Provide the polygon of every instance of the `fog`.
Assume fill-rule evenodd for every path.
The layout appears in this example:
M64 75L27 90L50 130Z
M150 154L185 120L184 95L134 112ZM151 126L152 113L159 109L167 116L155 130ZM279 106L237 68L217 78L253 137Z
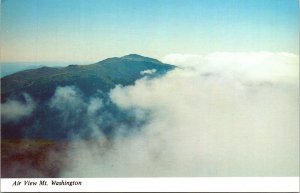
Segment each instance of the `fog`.
M56 115L54 115L59 122L60 128L69 132L69 139L74 140L80 140L84 138L93 138L99 140L106 136L103 134L101 126L104 126L113 122L118 122L117 115L110 111L106 109L107 105L100 96L97 95L89 97L85 96L77 87L73 86L65 86L63 87L57 87L55 93L49 101L48 105L50 108L55 110Z
M5 102L6 103L1 104L1 121L5 123L8 122L17 122L24 118L29 117L32 113L36 106L36 104L33 100L28 94L24 93L23 95L24 99L24 101L14 100L16 99L10 99Z
M122 177L187 176L299 176L299 87L298 79L299 65L298 56L286 53L257 52L259 53L213 53L205 55L173 54L163 57L162 62L174 64L180 66L162 77L156 78L145 78L138 80L131 86L123 86L119 85L109 93L110 99L117 107L125 111L132 112L139 121L147 120L142 124L133 125L131 129L137 131L125 136L121 125L117 130L114 138L107 138L97 132L93 141L80 140L73 144L67 152L68 165L61 173L61 177ZM95 120L102 119L100 113L96 116L95 112L100 112L103 104L102 99L91 99L87 102L78 101L78 94L73 89L57 90L51 103L54 108L60 108L67 120L75 116L64 112L74 112L79 111L75 104L86 105L88 120L85 129L99 128L99 124L95 124ZM142 73L156 73L151 69Z

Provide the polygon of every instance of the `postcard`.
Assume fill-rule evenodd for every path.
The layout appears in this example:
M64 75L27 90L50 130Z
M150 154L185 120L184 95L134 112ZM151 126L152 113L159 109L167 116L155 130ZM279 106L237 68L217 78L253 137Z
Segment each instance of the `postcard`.
M4 192L31 191L185 191L202 191L201 186L211 187L203 191L246 191L245 187L258 187L247 191L299 191L299 0L80 0L1 0L1 7L1 167L1 179ZM226 186L237 189L220 189Z

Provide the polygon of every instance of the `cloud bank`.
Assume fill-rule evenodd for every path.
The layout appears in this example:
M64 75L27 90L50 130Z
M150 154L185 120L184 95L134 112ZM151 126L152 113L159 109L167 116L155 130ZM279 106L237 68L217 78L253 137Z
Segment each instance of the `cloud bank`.
M112 139L102 139L86 142L78 142L67 152L70 159L69 166L61 173L62 177L84 177L175 176L299 176L299 108L298 101L299 93L298 76L299 62L297 56L286 53L277 53L261 52L259 53L214 53L202 56L175 54L164 57L163 61L182 66L162 77L154 79L143 78L139 80L132 86L118 86L110 92L111 101L121 109L133 112L140 121L147 120L144 124L132 126L139 131L129 135L117 135ZM91 100L89 113L101 106L101 102L94 104Z
M294 83L298 81L299 63L299 56L289 53L284 52L280 53L266 52L251 52L247 53L243 52L239 52L235 53L231 52L218 52L205 55L179 54L171 54L162 58L162 62L174 64L186 68L196 68L198 72L209 74L219 74L227 78L232 78L239 81L262 82L289 83Z

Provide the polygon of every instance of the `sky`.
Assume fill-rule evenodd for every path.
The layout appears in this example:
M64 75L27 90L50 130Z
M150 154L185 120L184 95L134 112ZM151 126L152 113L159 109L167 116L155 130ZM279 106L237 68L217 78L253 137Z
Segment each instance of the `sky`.
M286 52L298 54L299 50L299 0L168 0L46 0L1 0L1 62L75 62L80 63L95 62L109 57L122 56L131 53L135 53L156 58L162 58L167 55L176 53L187 54L204 54L214 52L258 52L262 51L277 52Z

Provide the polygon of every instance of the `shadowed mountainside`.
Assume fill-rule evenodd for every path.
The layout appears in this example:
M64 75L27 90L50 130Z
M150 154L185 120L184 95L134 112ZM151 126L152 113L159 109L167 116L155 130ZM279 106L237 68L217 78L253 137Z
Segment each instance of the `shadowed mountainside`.
M154 69L156 70L156 75L161 75L174 68L174 66L172 65L162 63L158 60L134 54L130 54L119 58L115 57L106 59L96 63L88 65L70 65L66 67L44 67L36 69L22 71L2 78L1 81L1 102L5 101L9 96L19 97L25 92L32 96L33 98L43 100L49 99L54 93L55 89L59 86L73 85L80 89L85 95L90 95L99 90L103 92L107 92L118 84L125 85L129 85L134 83L134 81L142 77L141 72L145 70Z

